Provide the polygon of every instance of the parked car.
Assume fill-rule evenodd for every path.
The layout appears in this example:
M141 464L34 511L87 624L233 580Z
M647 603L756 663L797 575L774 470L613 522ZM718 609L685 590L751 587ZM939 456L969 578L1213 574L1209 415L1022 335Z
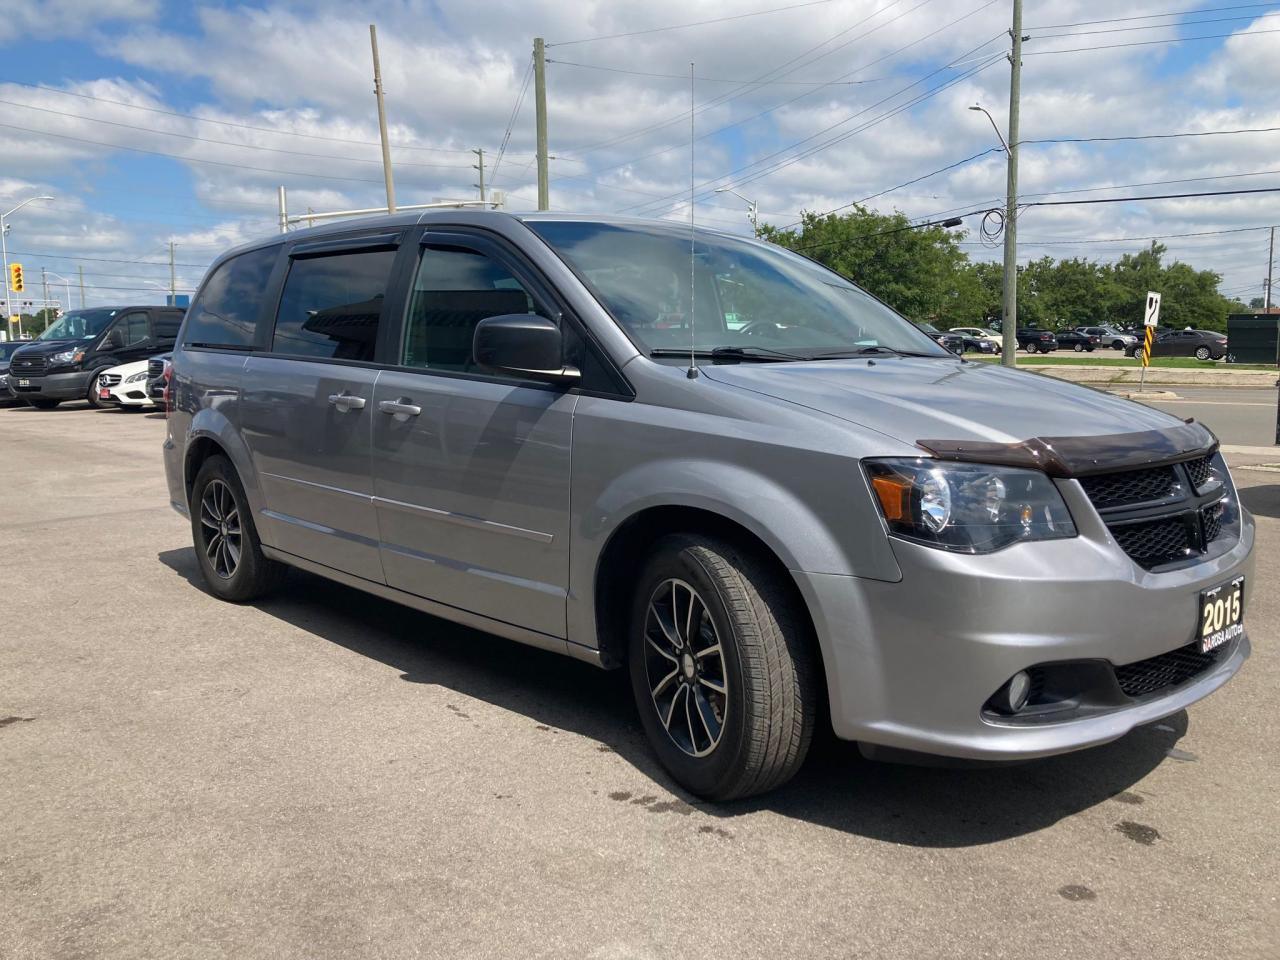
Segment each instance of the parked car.
M99 405L120 407L128 409L141 409L154 407L154 402L147 390L147 384L149 360L139 360L109 368L99 373L97 380Z
M943 332L930 323L924 322L916 324L918 328L929 336L942 347L952 353L962 355L965 349L965 341L963 336L949 332Z
M11 355L19 348L24 345L26 341L2 341L0 345L0 404L6 405L18 402L17 397L9 390L8 379Z
M93 308L69 311L51 325L35 340L25 344L12 356L10 378L13 392L30 405L42 409L52 409L64 401L85 399L93 406L101 405L97 387L97 375L108 368L146 357L172 347L183 315L183 309L151 306Z
M1220 360L1228 355L1228 339L1224 334L1206 330L1170 330L1156 337L1153 343L1151 355L1155 357L1194 357L1200 360ZM1139 356L1143 348L1140 342L1129 350L1130 356Z
M1034 328L1026 328L1017 330L1016 337L1019 345L1029 353L1035 353L1040 352L1045 353L1055 351L1058 347L1058 340L1053 332Z
M1254 521L1241 506L1213 434L1201 425L1088 388L957 359L878 300L818 264L757 240L696 231L669 222L445 210L347 222L268 238L221 255L201 284L174 352L163 458L172 506L190 520L197 566L210 593L236 603L263 596L291 566L442 617L608 668L627 668L641 723L663 768L688 792L719 801L773 789L797 771L819 721L872 754L910 751L973 759L1028 759L1093 746L1183 709L1227 682L1251 652L1242 613L1253 594Z
M1097 337L1101 343L1114 349L1123 351L1133 346L1139 338L1135 335L1110 326L1079 326L1075 328L1076 332L1091 336Z
M991 346L990 350L977 347L980 352L1001 354L1003 349L1003 340L1000 334L989 329L974 327L952 328L951 333L966 337L966 350L970 340L978 342L986 342Z
M165 389L168 381L169 362L171 358L171 353L167 353L152 358L148 361L146 391L148 395L156 405L163 405Z
M1065 349L1071 349L1077 352L1092 352L1102 345L1099 336L1086 334L1071 329L1071 331L1061 331L1054 334L1059 347Z

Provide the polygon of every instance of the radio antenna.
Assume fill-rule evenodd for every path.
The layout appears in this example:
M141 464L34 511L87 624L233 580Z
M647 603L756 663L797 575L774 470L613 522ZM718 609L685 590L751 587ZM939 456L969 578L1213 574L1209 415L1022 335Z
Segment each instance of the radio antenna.
M689 215L690 235L690 282L689 310L690 354L690 366L687 372L688 379L696 379L699 374L696 363L695 304L696 276L696 264L695 247L696 243L695 226L695 95L694 62L690 61L690 203Z

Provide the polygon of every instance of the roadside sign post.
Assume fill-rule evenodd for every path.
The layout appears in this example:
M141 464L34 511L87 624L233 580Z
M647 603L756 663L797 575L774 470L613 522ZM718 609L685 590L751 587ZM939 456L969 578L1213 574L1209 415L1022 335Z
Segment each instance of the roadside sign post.
M1161 293L1148 291L1144 319L1144 342L1141 354L1141 364L1140 387L1139 392L1143 392L1145 388L1145 376L1146 370L1149 365L1154 338L1155 330L1158 325L1161 300Z

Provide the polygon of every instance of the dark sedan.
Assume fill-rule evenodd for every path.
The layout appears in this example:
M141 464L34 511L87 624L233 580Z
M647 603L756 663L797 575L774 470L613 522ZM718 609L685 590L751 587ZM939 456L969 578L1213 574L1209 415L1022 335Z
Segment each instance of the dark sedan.
M1019 346L1023 348L1029 353L1042 352L1046 353L1056 350L1059 344L1057 338L1053 332L1034 328L1025 328L1017 331L1016 336Z
M1089 334L1074 330L1057 332L1056 337L1059 347L1066 349L1071 349L1077 352L1092 352L1103 343L1099 336Z
M965 340L963 336L941 331L929 323L919 323L917 325L921 331L933 338L936 342L947 350L958 355L962 355L965 349Z
M1193 357L1199 360L1220 360L1226 357L1228 352L1228 338L1223 334L1214 331L1202 330L1171 330L1157 335L1152 347L1152 357ZM1140 342L1129 353L1133 356L1140 355L1143 346Z

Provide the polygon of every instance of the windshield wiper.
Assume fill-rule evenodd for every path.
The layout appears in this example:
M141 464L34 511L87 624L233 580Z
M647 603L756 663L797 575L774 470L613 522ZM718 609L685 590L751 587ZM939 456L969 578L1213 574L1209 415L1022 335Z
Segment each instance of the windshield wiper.
M764 347L749 345L745 346L722 346L709 349L697 349L693 351L676 348L658 348L651 350L649 356L657 358L694 356L704 358L762 362L803 361L810 359L808 356L793 354Z
M877 354L907 357L932 358L941 358L951 354L935 354L901 350L880 345L860 347L848 350L836 351L811 355L809 359L817 360L826 359L845 359L872 354Z

